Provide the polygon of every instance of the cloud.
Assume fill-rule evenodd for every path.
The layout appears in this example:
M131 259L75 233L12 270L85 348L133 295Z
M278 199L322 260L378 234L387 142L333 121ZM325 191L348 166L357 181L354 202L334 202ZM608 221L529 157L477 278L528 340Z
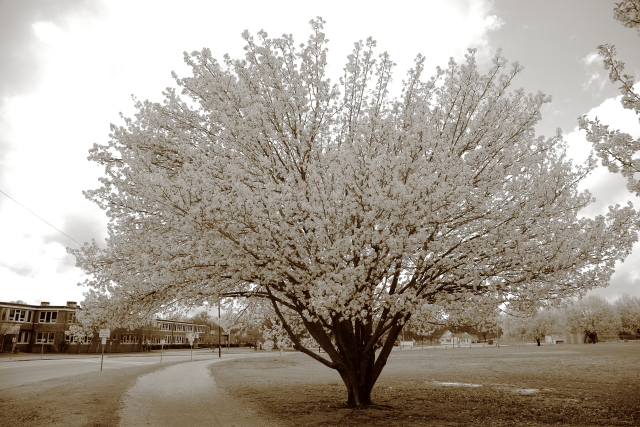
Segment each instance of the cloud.
M609 205L624 204L631 201L636 209L640 209L640 199L629 192L626 186L626 179L620 175L611 173L605 168L601 166L580 184L582 189L586 188L595 196L596 202L579 213L589 217L606 214ZM640 262L640 243L635 243L632 252L623 263L618 263L607 287L592 290L588 294L598 294L612 301L624 293L640 296L640 276L638 269ZM632 111L623 109L620 102L621 96L607 99L597 106L591 109L586 115L591 119L599 118L602 123L609 125L611 129L617 129L630 134L635 138L640 137L640 126L637 115ZM586 131L575 129L564 137L569 146L568 154L578 162L582 162L588 155L591 149L591 145L586 139ZM634 86L636 91L640 90L640 82Z
M65 247L72 247L76 249L77 245L73 240L81 244L89 242L94 238L99 244L106 237L105 218L101 211L96 208L95 210L79 211L72 212L65 214L62 221L62 225L60 229L64 234L54 230L49 234L44 237L44 243L50 243L55 242L60 244Z
M581 61L585 67L585 71L587 75L587 79L582 86L585 91L595 88L599 94L602 91L609 80L608 75L605 74L602 64L602 57L596 52L591 52L584 57Z
M66 18L70 15L86 14L91 15L100 13L96 2L85 0L67 0L63 2L55 2L43 0L17 1L0 2L0 73L3 77L0 81L0 98L27 92L34 90L39 75L42 71L40 64L42 53L37 39L33 30L33 24L39 22L50 22L57 25L64 25Z
M598 71L592 71L588 79L582 86L584 90L589 90L593 86L595 86L599 92L602 90L607 82L607 77L602 74Z
M593 64L597 62L599 65L602 60L600 56L597 52L590 52L584 59L583 57L583 61L586 65L590 65Z
M490 43L490 35L499 30L505 25L505 21L501 19L498 15L493 14L494 6L492 1L480 1L466 0L457 4L463 12L460 21L456 26L454 34L447 34L447 37L456 40L455 46L464 47L465 51L460 53L466 53L466 47L478 49L478 57L480 61L489 61L495 54L495 49Z
M19 276L28 277L34 277L38 269L32 265L22 262L13 263L9 263L1 262L0 264L0 268L4 268L8 270L12 273Z
M633 253L622 263L617 263L615 272L612 276L608 286L592 290L587 294L594 294L602 296L611 301L616 299L625 293L631 295L640 296L640 271L637 269L640 264L640 243L635 243Z
M37 90L44 72L43 63L43 46L34 29L34 25L41 22L64 26L70 16L94 16L101 13L99 3L88 0L67 0L63 2L56 2L44 0L32 0L28 1L0 1L0 76L0 148L0 188L6 188L6 177L3 172L9 168L8 156L11 150L10 130L11 122L6 118L8 110L6 102L11 97L27 93L31 93ZM0 206L7 201L5 197L0 197Z
M640 137L640 129L639 116L631 110L624 109L621 104L621 95L615 97L606 99L599 105L593 108L586 113L587 118L592 119L598 118L600 122L607 125L612 129L617 129L622 132L629 133L632 137L636 138ZM580 162L584 161L591 149L591 144L586 141L586 132L577 129L577 126L573 131L565 135L565 139L568 143L569 147L569 155ZM640 81L634 86L635 92L640 92Z

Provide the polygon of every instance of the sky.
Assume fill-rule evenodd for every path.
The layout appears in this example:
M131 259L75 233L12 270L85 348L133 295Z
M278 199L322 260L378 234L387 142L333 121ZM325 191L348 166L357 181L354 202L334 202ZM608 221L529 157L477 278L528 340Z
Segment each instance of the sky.
M426 56L426 71L445 66L451 56L460 62L468 48L475 48L482 68L499 49L509 61L517 61L526 68L513 85L532 93L540 91L553 96L553 102L543 109L543 118L536 131L551 138L560 127L574 157L580 162L590 150L583 133L577 129L577 117L587 114L637 137L640 133L638 117L620 107L618 88L609 81L595 50L599 44L614 43L630 74L640 75L640 36L613 19L614 0L501 0L393 1L393 7L380 8L363 1L325 1L321 2L265 1L224 2L208 1L67 0L63 2L40 0L0 0L0 301L21 300L32 305L47 301L54 305L83 300L85 274L75 267L75 258L65 251L91 239L103 242L107 235L107 218L100 209L84 198L82 191L97 188L103 170L85 159L94 143L107 143L111 123L122 125L121 113L128 117L134 113L132 97L159 101L165 88L173 85L171 70L182 76L189 72L183 62L183 53L209 47L216 58L243 56L241 33L246 29L254 34L263 28L273 37L291 33L299 43L306 41L310 33L309 21L319 15L324 19L329 48L330 74L336 82L354 42L373 36L380 52L388 51L395 63L395 91L419 52ZM583 183L598 201L580 214L590 216L604 213L609 205L631 201L640 208L640 201L627 192L624 179L600 169ZM612 300L624 293L640 296L640 243L630 257L617 267L608 287L591 291Z

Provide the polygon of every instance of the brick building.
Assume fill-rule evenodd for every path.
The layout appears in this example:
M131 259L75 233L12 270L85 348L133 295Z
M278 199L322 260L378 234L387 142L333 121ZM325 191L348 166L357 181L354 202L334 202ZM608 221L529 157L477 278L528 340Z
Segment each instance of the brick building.
M100 351L101 342L96 333L95 337L75 337L69 333L69 327L77 323L76 314L79 308L76 302L69 301L63 306L52 306L47 302L42 302L40 306L8 302L0 302L0 351L8 352L13 348L23 352L64 353L87 353ZM146 327L134 329L118 328L111 331L111 336L107 341L104 352L121 352L142 351L148 349L160 348L162 339L165 343L163 348L185 348L190 346L189 337L194 337L194 346L203 343L212 343L209 326L200 324L170 320L156 319Z

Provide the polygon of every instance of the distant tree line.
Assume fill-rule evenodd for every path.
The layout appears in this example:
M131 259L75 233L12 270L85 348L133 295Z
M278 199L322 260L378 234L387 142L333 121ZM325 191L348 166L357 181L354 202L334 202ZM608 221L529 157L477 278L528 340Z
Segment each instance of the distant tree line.
M504 314L502 321L503 334L507 338L517 340L534 340L539 344L549 335L563 334L567 333L584 335L584 342L597 343L600 335L617 335L621 338L638 338L640 334L640 298L626 294L611 303L600 296L594 295L573 301L564 307L546 308L528 312L524 311Z

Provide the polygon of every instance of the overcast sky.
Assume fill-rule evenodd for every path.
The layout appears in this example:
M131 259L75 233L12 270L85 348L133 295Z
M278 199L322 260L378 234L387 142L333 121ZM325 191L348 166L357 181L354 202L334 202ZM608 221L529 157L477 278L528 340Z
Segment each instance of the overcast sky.
M393 1L384 9L364 1L323 1L309 7L298 1L164 1L0 0L0 229L0 301L22 300L28 303L82 301L84 288L77 285L84 277L64 248L93 239L105 241L107 220L101 211L81 195L83 190L97 188L101 169L85 160L92 144L107 142L110 123L122 124L119 114L132 115L132 94L141 99L159 100L163 89L172 84L171 71L184 75L183 53L208 47L218 59L228 52L233 58L243 55L241 32L265 29L272 37L291 32L299 43L305 41L310 33L309 20L321 15L327 22L324 30L330 40L329 61L335 82L355 41L371 36L378 41L379 51L388 51L396 65L396 88L418 52L426 56L426 70L445 65L451 56L459 60L469 47L476 47L484 64L500 47L507 58L524 65L525 71L514 84L530 92L542 91L553 96L554 102L543 109L544 118L536 130L549 137L560 127L577 158L582 158L589 149L582 133L577 131L577 117L587 113L639 137L638 117L620 108L617 87L609 81L595 52L598 44L614 43L630 74L640 75L639 36L613 19L614 0L549 0L527 1L501 0ZM640 208L640 200L630 198L623 179L601 170L584 183L598 199L584 214L593 215L605 212L608 205L632 200ZM612 300L623 293L640 296L640 245L636 245L633 255L617 268L609 287L594 291Z

